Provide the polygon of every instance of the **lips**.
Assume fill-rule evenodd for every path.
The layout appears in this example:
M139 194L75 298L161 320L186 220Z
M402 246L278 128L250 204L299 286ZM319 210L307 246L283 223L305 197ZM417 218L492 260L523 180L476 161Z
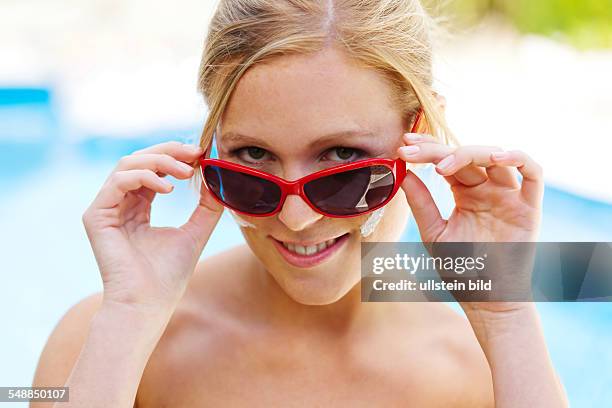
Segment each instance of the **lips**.
M349 237L349 232L341 236L314 244L304 245L296 243L280 241L272 238L274 244L279 252L288 263L294 266L302 268L312 267L321 263L329 258L342 247Z

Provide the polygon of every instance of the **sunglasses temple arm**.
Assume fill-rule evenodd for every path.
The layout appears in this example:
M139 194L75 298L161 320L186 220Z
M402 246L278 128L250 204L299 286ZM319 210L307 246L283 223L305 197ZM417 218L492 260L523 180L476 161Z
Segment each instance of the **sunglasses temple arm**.
M420 129L424 113L422 108L419 108L416 115L415 120L410 131L410 133L417 133Z
M398 185L401 185L403 182L406 176L408 171L410 171L407 166L409 164L405 162L403 162L401 167L397 169Z
M398 179L398 184L402 183L406 176L408 171L410 171L408 168L408 163L402 160L400 166L398 161L397 175ZM417 133L420 129L424 113L421 107L417 112L415 120L411 128L410 133Z
M215 129L215 130L213 133L211 140L209 144L206 148L204 155L204 158L211 158L212 150L212 148L214 144L216 141L216 135L218 131L219 129L220 131L220 123Z

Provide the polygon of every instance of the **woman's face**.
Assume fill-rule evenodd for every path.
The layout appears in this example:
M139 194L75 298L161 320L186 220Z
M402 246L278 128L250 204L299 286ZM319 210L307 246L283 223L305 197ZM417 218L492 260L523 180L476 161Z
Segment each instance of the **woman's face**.
M268 63L254 65L240 80L221 119L221 133L217 138L219 157L277 175L287 180L294 180L322 169L366 158L397 158L396 152L408 127L401 116L399 107L393 106L391 88L377 72L354 65L341 51L327 49L314 55L293 55L279 57ZM288 295L296 301L305 304L329 304L344 296L360 280L360 241L397 241L403 230L410 211L401 190L385 208L383 217L373 233L363 238L359 228L369 218L369 214L351 218L329 218L314 211L299 196L289 195L279 213L269 217L239 216L255 227L243 227L242 231L250 248ZM299 246L325 248L318 254L297 258L289 253L300 251ZM329 240L344 236L333 244ZM295 246L284 247L283 242Z

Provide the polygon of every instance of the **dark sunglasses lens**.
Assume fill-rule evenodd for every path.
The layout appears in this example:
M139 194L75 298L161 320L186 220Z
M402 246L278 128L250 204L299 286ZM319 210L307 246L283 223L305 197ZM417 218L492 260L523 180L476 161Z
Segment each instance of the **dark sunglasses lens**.
M393 191L395 182L392 170L385 166L376 165L334 174L316 179L305 184L304 191L309 200L318 208L325 212L335 215L358 215L379 205L389 198Z
M223 202L231 208L244 212L252 214L265 214L274 211L278 206L281 196L281 190L279 186L272 182L262 178L244 173L212 165L205 167L203 174L206 182L213 193Z

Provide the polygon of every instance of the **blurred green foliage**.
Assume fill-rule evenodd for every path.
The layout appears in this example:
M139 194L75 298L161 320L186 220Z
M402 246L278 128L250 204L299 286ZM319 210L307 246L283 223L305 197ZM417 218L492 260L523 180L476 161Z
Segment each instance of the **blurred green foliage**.
M473 24L489 12L495 12L500 13L510 20L521 32L541 34L563 39L580 48L612 48L612 0L440 0L424 0L426 7L434 9L434 13L441 13L448 16L450 20L464 24Z

